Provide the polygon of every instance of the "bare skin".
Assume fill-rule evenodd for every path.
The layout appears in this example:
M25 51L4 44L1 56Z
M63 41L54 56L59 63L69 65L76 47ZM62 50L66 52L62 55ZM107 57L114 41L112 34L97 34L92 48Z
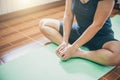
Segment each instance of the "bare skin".
M72 57L79 57L87 59L95 62L100 64L107 65L114 65L112 66L120 65L120 42L118 41L111 41L107 42L103 45L101 49L93 51L89 51L87 52L78 48L80 47L86 43L91 39L92 39L97 32L101 29L104 23L110 14L112 10L114 4L114 0L104 0L99 2L98 5L95 15L93 23L89 26L86 30L73 44L69 44L68 41L69 36L70 34L71 26L73 22L74 15L72 11L72 0L66 0L66 5L64 17L63 21L64 23L64 33L62 37L60 33L59 34L60 21L52 19L42 19L40 22L40 29L43 34L49 39L53 42L54 42L59 45L56 51L56 54L61 58L64 60L70 59ZM102 16L104 17L101 17Z

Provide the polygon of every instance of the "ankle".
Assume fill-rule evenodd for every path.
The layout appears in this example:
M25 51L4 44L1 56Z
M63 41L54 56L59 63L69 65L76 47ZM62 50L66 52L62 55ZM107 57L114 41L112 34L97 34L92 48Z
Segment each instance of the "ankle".
M88 55L88 51L83 50L79 48L76 52L77 53L74 53L73 57L83 57L83 59L86 55L87 53Z

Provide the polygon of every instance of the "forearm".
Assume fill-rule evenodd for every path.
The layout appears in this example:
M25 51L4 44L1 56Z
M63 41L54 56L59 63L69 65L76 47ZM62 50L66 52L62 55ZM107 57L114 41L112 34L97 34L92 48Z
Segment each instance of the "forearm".
M63 24L64 22L63 29L63 41L67 42L68 44L68 41L70 34L73 21L73 17L75 17L73 15L69 16L68 15L64 15L64 17L63 22L64 20Z
M63 41L67 43L68 43L69 36L71 31L71 27L73 22L73 19L74 15L72 9L72 0L66 0L65 11L63 21L64 25L63 26Z
M75 48L79 48L80 47L86 43L93 38L96 34L101 28L102 25L97 25L91 24L93 25L90 25L82 35L73 43L73 45Z

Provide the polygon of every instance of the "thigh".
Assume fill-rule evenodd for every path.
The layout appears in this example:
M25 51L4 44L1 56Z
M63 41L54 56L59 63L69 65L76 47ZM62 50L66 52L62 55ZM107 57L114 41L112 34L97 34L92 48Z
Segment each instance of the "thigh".
M120 41L108 41L110 42L106 42L103 46L102 48L109 50L115 54L119 55L120 57Z
M41 20L40 21L40 26L44 26L42 25L47 26L48 26L53 28L58 31L59 31L60 23L60 21L56 19L45 18Z

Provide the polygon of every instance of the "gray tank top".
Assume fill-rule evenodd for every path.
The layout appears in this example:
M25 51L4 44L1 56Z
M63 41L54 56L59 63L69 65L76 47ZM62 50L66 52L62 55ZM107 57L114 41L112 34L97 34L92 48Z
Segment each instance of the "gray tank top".
M89 26L90 25L92 24L93 20L96 10L99 0L90 0L86 3L84 4L79 0L72 0L72 8L73 12L75 15L77 21L77 25L78 24L80 28L79 29L79 30L82 34ZM106 35L108 32L108 34L112 34L113 36L113 32L111 28L111 23L110 18L108 18L102 28L97 34L102 34Z

